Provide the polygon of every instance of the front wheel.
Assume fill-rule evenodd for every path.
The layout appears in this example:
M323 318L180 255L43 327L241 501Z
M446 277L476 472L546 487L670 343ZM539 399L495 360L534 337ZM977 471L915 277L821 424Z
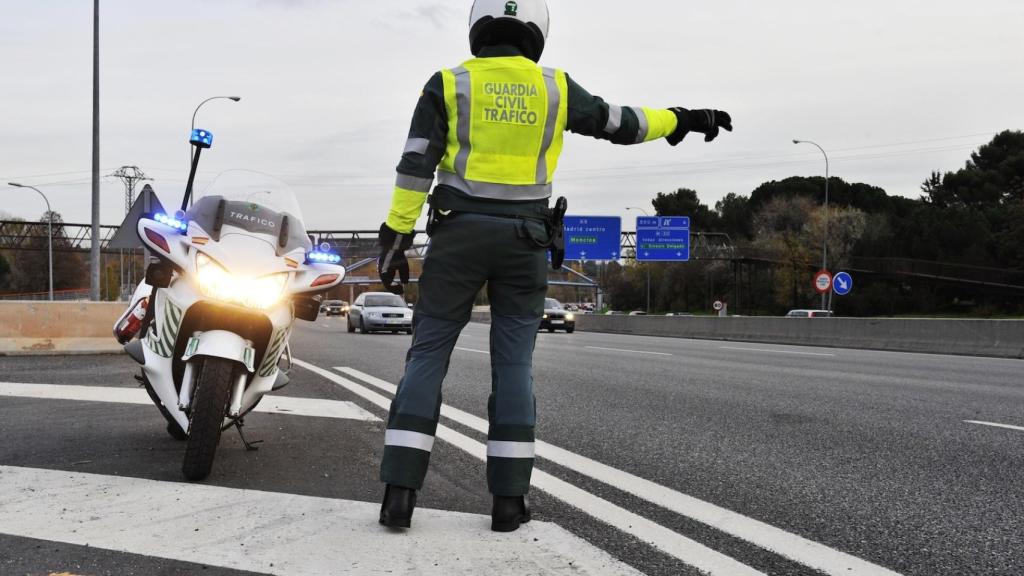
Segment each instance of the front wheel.
M368 334L368 332L365 326L365 322L361 317L360 322L359 329L361 334Z
M355 331L355 327L350 318L347 322L347 332L350 333L354 333Z
M193 481L203 480L210 474L218 445L229 399L236 374L234 362L221 358L204 358L197 378L191 412L187 446L182 470L185 477Z
M566 331L567 334L571 334L573 333L575 329L573 328L567 328Z

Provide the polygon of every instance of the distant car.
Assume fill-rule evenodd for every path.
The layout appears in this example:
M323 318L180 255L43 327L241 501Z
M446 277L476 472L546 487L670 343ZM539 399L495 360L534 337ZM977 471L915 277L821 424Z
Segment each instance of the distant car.
M573 333L575 329L575 315L565 310L561 303L554 299L550 298L545 298L544 313L539 329L551 332L558 330L565 330L566 333Z
M643 316L647 315L645 311L635 310L628 313L629 316Z
M786 314L786 317L801 318L830 317L835 316L831 311L825 310L797 309L791 310Z
M665 314L665 316L672 317L692 317L693 315L692 313L682 312L670 312Z
M328 316L339 315L343 315L347 313L349 308L346 302L338 300L330 300L324 302L321 306L321 311L325 313Z
M396 333L403 331L412 335L412 325L413 313L401 297L388 292L368 292L360 295L351 306L348 314L347 329L349 333L355 332L357 327L361 333L366 334L376 331L385 331Z

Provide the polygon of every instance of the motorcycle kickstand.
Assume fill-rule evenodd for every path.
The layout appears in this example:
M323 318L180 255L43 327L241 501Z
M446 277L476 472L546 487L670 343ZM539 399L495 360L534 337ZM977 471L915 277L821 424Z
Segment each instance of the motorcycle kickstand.
M235 427L238 432L241 439L247 451L258 451L259 447L255 445L261 443L264 441L262 440L256 440L250 443L245 437L242 428L244 425L243 419L239 419L234 422Z

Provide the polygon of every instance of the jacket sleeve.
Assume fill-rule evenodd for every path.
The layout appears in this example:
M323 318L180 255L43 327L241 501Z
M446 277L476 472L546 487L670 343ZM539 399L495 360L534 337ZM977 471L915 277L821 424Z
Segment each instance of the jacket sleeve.
M676 131L678 119L672 110L641 107L626 107L607 103L600 97L592 95L566 75L569 95L567 128L574 133L610 141L615 144L627 145L643 143L667 137Z
M405 234L413 231L433 182L436 169L446 150L448 124L444 98L444 89L441 73L437 73L426 84L415 109L407 141L397 171L397 176L386 224L394 231Z

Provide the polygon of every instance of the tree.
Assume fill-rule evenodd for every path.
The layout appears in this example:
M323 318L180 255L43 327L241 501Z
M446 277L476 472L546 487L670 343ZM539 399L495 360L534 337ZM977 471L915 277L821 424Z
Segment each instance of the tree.
M729 234L733 241L747 240L753 237L753 217L749 197L741 196L734 193L730 193L716 203L715 210L718 216L722 232Z
M686 188L681 188L670 194L659 193L652 203L658 216L688 216L690 220L691 230L700 231L717 231L720 225L718 215L706 205L700 202L696 191Z
M998 204L1007 204L1024 200L1024 131L1005 131L996 135L991 142L980 147L962 169L955 172L948 172L940 177L935 171L921 187L927 201L937 206L962 208Z
M811 199L801 196L780 196L768 202L756 215L754 224L756 244L766 250L772 259L780 263L776 271L774 290L776 301L779 305L795 308L804 307L803 303L811 296L810 284L807 280L807 272L814 263L814 251L807 236L807 225L815 205Z
M0 292L5 292L10 290L10 283L12 276L12 272L9 264L3 253L0 253Z
M878 187L862 183L848 183L837 177L830 177L829 182L829 205L851 206L868 213L884 212L891 209L891 200L884 190ZM824 204L824 177L792 177L783 180L764 183L752 192L750 199L751 210L755 213L772 200L778 197L787 197L798 196L810 199L819 204Z
M29 237L24 245L26 249L13 252L11 266L13 270L11 286L11 290L17 292L43 292L48 289L49 275L47 252L47 237L49 213L45 213L39 222L25 222L26 233ZM60 213L54 212L52 228L54 290L79 289L88 285L88 274L82 255L77 253L60 251L70 247L71 243L67 237L63 227L63 220Z

